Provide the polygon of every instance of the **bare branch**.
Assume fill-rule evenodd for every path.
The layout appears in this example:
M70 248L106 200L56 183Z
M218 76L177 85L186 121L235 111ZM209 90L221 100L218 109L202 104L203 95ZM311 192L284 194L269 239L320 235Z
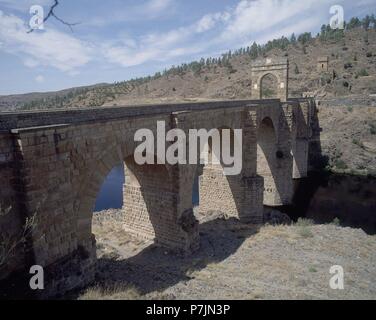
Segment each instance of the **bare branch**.
M45 23L50 17L54 17L57 20L63 24L68 26L73 33L73 26L80 24L81 23L71 23L67 22L56 15L54 11L55 9L59 4L59 0L54 0L54 4L51 6L49 11L45 18L43 19L43 23ZM34 31L34 29L31 29L26 33L30 33Z

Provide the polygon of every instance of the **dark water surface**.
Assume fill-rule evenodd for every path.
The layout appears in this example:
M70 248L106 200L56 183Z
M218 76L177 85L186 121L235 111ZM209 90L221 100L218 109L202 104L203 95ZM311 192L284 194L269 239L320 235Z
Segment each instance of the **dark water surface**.
M371 235L376 233L376 178L340 175L316 174L311 174L308 178L296 180L295 193L293 205L277 208L286 213L295 221L300 217L304 217L312 219L317 223L325 223L332 222L334 218L338 218L342 226L348 226L362 229ZM122 165L114 168L110 173L103 184L97 199L95 207L95 211L99 211L111 208L121 208L123 204L123 197L122 190L124 182L124 170ZM199 201L198 179L196 179L193 189L193 202L196 206Z
M123 203L123 185L125 181L124 174L124 166L121 165L113 168L102 185L98 196L96 202L94 211L101 211L107 209L113 208L114 209L118 209L122 207Z

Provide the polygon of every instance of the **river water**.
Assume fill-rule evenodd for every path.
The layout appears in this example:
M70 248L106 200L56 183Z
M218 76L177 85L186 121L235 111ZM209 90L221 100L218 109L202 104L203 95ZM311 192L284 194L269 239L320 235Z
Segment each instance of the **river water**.
M318 174L311 174L308 178L302 179L296 181L294 201L292 205L278 208L281 211L286 213L295 221L300 217L304 217L312 219L317 223L325 223L332 222L334 218L338 218L342 226L348 226L362 229L369 234L376 234L376 178L340 175ZM124 182L124 170L122 165L114 168L109 174L102 186L96 201L95 211L99 211L112 208L118 209L122 207L123 203L122 189ZM199 200L198 181L196 180L194 185L193 196L193 204L198 206Z

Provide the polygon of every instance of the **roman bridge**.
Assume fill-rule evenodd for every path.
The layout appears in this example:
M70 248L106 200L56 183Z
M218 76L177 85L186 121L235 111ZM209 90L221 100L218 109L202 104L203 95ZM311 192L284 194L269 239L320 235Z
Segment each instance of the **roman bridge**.
M154 240L156 244L189 254L199 248L198 224L193 211L192 195L195 179L199 178L199 211L204 214L217 210L246 223L262 224L264 206L277 206L289 204L293 198L294 180L307 176L308 162L319 151L317 118L314 101L310 99L288 99L288 62L285 58L254 62L251 74L251 93L257 100L221 101L125 107L115 107L6 113L0 115L0 280L11 274L25 274L32 265L44 266L46 285L42 295L49 296L85 285L94 279L96 256L95 238L91 231L94 205L101 186L109 172L116 166L124 164L126 177L123 192L122 226L125 231L137 237ZM164 121L167 130L182 129L188 137L189 129L242 129L242 169L238 175L224 175L222 164L153 164L137 165L134 159L136 146L140 143L134 141L135 132L140 128L149 129L157 136L157 121ZM276 82L275 99L264 100L270 90L263 91L262 82L269 76L273 76ZM147 155L155 159L157 152ZM213 156L209 147L209 159Z
M51 292L70 289L93 279L96 256L95 239L91 231L92 218L95 201L101 186L110 170L121 163L125 165L125 174L123 220L124 232L129 232L136 236L151 239L160 245L188 253L199 248L198 224L193 212L192 193L194 180L199 175L200 212L222 211L247 223L263 223L263 205L276 206L290 203L293 193L293 180L307 176L308 148L311 135L310 123L313 112L313 102L308 99L282 101L278 100L250 100L143 106L9 113L3 113L0 117L0 202L2 214L0 218L0 236L3 243L18 237L27 218L35 216L35 226L27 236L25 246L17 246L15 254L10 255L1 267L0 279L15 270L35 264L43 266L49 280ZM140 128L148 128L156 134L157 121L165 121L166 129L179 128L188 133L189 129L208 129L219 128L242 129L242 172L233 176L225 176L221 165L145 165L137 165L134 160L134 150L138 143L134 141L134 133Z

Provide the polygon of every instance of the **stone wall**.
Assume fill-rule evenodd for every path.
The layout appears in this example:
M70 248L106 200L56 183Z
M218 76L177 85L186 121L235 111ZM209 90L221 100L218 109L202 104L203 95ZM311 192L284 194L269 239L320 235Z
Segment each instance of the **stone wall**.
M23 243L21 243L23 231L24 217L19 212L19 208L17 199L15 173L15 165L13 141L12 136L8 133L4 132L0 134L0 280L6 277L12 272L23 268L24 266Z

